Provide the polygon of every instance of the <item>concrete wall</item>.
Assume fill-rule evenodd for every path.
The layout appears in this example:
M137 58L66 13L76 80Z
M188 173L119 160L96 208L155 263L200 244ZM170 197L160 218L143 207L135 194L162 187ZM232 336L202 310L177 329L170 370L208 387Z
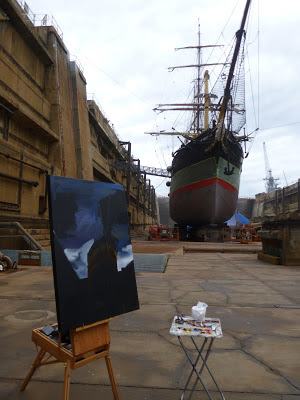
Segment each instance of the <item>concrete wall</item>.
M119 143L119 139L113 128L109 123L99 105L93 100L88 100L88 105L90 124L92 161L93 171L93 179L103 181L120 184L124 185L127 191L127 184L128 174L127 170L121 171L113 166L118 162L130 159L132 164L132 157L130 157L127 149ZM131 223L131 228L143 228L155 222L156 222L156 204L155 197L151 191L149 184L145 184L144 176L139 175L135 172L131 172L129 177L130 181L128 196L128 211Z
M247 198L239 198L237 204L237 210L243 215L250 220L252 217L253 210L255 201L255 199Z
M261 193L256 195L252 215L252 219L256 221L266 218L271 218L277 216L277 215L293 213L300 210L300 180L296 183L283 188L279 188L275 191L270 193Z
M17 3L4 2L1 7L8 10L8 14L0 16L0 216L14 219L39 218L45 214L45 172L51 170L51 165L48 161L48 155L51 144L58 141L58 134L51 129L51 103L47 97L45 91L46 76L53 63L50 55L41 40L37 40L37 35L33 28L20 18Z
M262 252L258 258L267 262L285 265L295 265L300 266L300 214L296 212L282 219L275 219L271 221L265 221L259 234L262 239Z
M28 18L24 17L24 11L15 0L0 0L0 221L18 221L25 225L44 224L48 223L47 196L45 184L47 173L75 178L110 182L122 184L127 188L128 210L132 227L144 227L156 221L155 198L148 183L145 187L143 176L115 170L112 165L117 161L129 158L125 148L119 144L119 139L96 103L87 101L85 77L76 63L71 61L68 50L55 29L50 26L34 27Z
M175 222L171 219L169 209L169 197L159 197L158 200L159 207L160 223L164 225L168 225L172 227L174 227Z

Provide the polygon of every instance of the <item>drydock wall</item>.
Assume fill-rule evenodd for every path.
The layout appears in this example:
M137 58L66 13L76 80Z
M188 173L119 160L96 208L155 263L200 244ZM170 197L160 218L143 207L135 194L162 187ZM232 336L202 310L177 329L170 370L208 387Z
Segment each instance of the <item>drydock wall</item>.
M255 221L259 221L263 219L273 218L281 214L290 214L300 210L300 179L298 182L283 188L279 188L274 191L270 193L261 193L256 195L252 215L252 219Z
M16 0L0 0L0 221L19 221L26 226L48 226L47 196L45 182L48 173L76 178L110 182L124 185L126 190L131 228L143 228L156 221L156 202L155 193L150 181L140 173L124 172L115 170L113 164L121 160L132 161L132 155L129 146L121 146L117 135L109 123L99 105L93 100L87 100L86 87L86 80L78 64L70 59L70 55L57 30L52 26L35 27L31 21L27 10L22 9Z

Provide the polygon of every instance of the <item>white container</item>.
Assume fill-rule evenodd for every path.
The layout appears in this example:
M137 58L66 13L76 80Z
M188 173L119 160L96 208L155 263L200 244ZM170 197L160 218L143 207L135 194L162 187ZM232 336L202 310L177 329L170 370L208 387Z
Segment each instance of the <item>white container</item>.
M202 302L198 302L197 305L192 307L191 312L193 319L197 320L198 321L202 321L205 319L206 309L208 306L207 304Z

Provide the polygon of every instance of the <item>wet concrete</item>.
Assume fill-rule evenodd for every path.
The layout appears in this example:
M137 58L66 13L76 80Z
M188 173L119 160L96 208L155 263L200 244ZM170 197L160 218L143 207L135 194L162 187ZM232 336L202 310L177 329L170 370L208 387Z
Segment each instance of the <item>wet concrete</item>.
M178 399L189 373L190 368L176 337L169 335L169 329L173 316L177 313L190 314L190 307L200 301L208 303L207 316L221 318L224 337L215 342L209 361L209 365L224 393L227 400L300 400L300 306L299 297L300 267L287 267L271 265L258 260L256 254L211 252L171 254L165 273L137 273L137 279L140 302L140 310L115 318L111 325L111 357L116 380L121 399L173 400ZM31 330L55 321L55 303L51 268L32 267L8 274L0 274L0 318L1 322L0 339L1 356L0 371L0 399L45 400L62 397L63 365L52 365L43 367L38 370L24 392L19 392L19 388L36 354L35 347L31 341ZM99 360L71 372L71 383L70 400L81 399L88 396L92 399L113 399L104 360ZM206 395L198 385L193 398L206 399ZM214 389L206 373L203 376L209 388ZM221 398L213 392L215 399Z

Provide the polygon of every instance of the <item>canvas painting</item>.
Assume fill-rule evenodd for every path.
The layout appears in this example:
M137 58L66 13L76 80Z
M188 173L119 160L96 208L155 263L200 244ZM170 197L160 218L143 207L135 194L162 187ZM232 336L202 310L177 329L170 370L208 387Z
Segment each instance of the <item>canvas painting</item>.
M58 327L61 332L67 332L71 329L99 321L138 309L139 306L129 229L125 192L123 186L114 184L81 180L48 175L48 190L53 267Z

